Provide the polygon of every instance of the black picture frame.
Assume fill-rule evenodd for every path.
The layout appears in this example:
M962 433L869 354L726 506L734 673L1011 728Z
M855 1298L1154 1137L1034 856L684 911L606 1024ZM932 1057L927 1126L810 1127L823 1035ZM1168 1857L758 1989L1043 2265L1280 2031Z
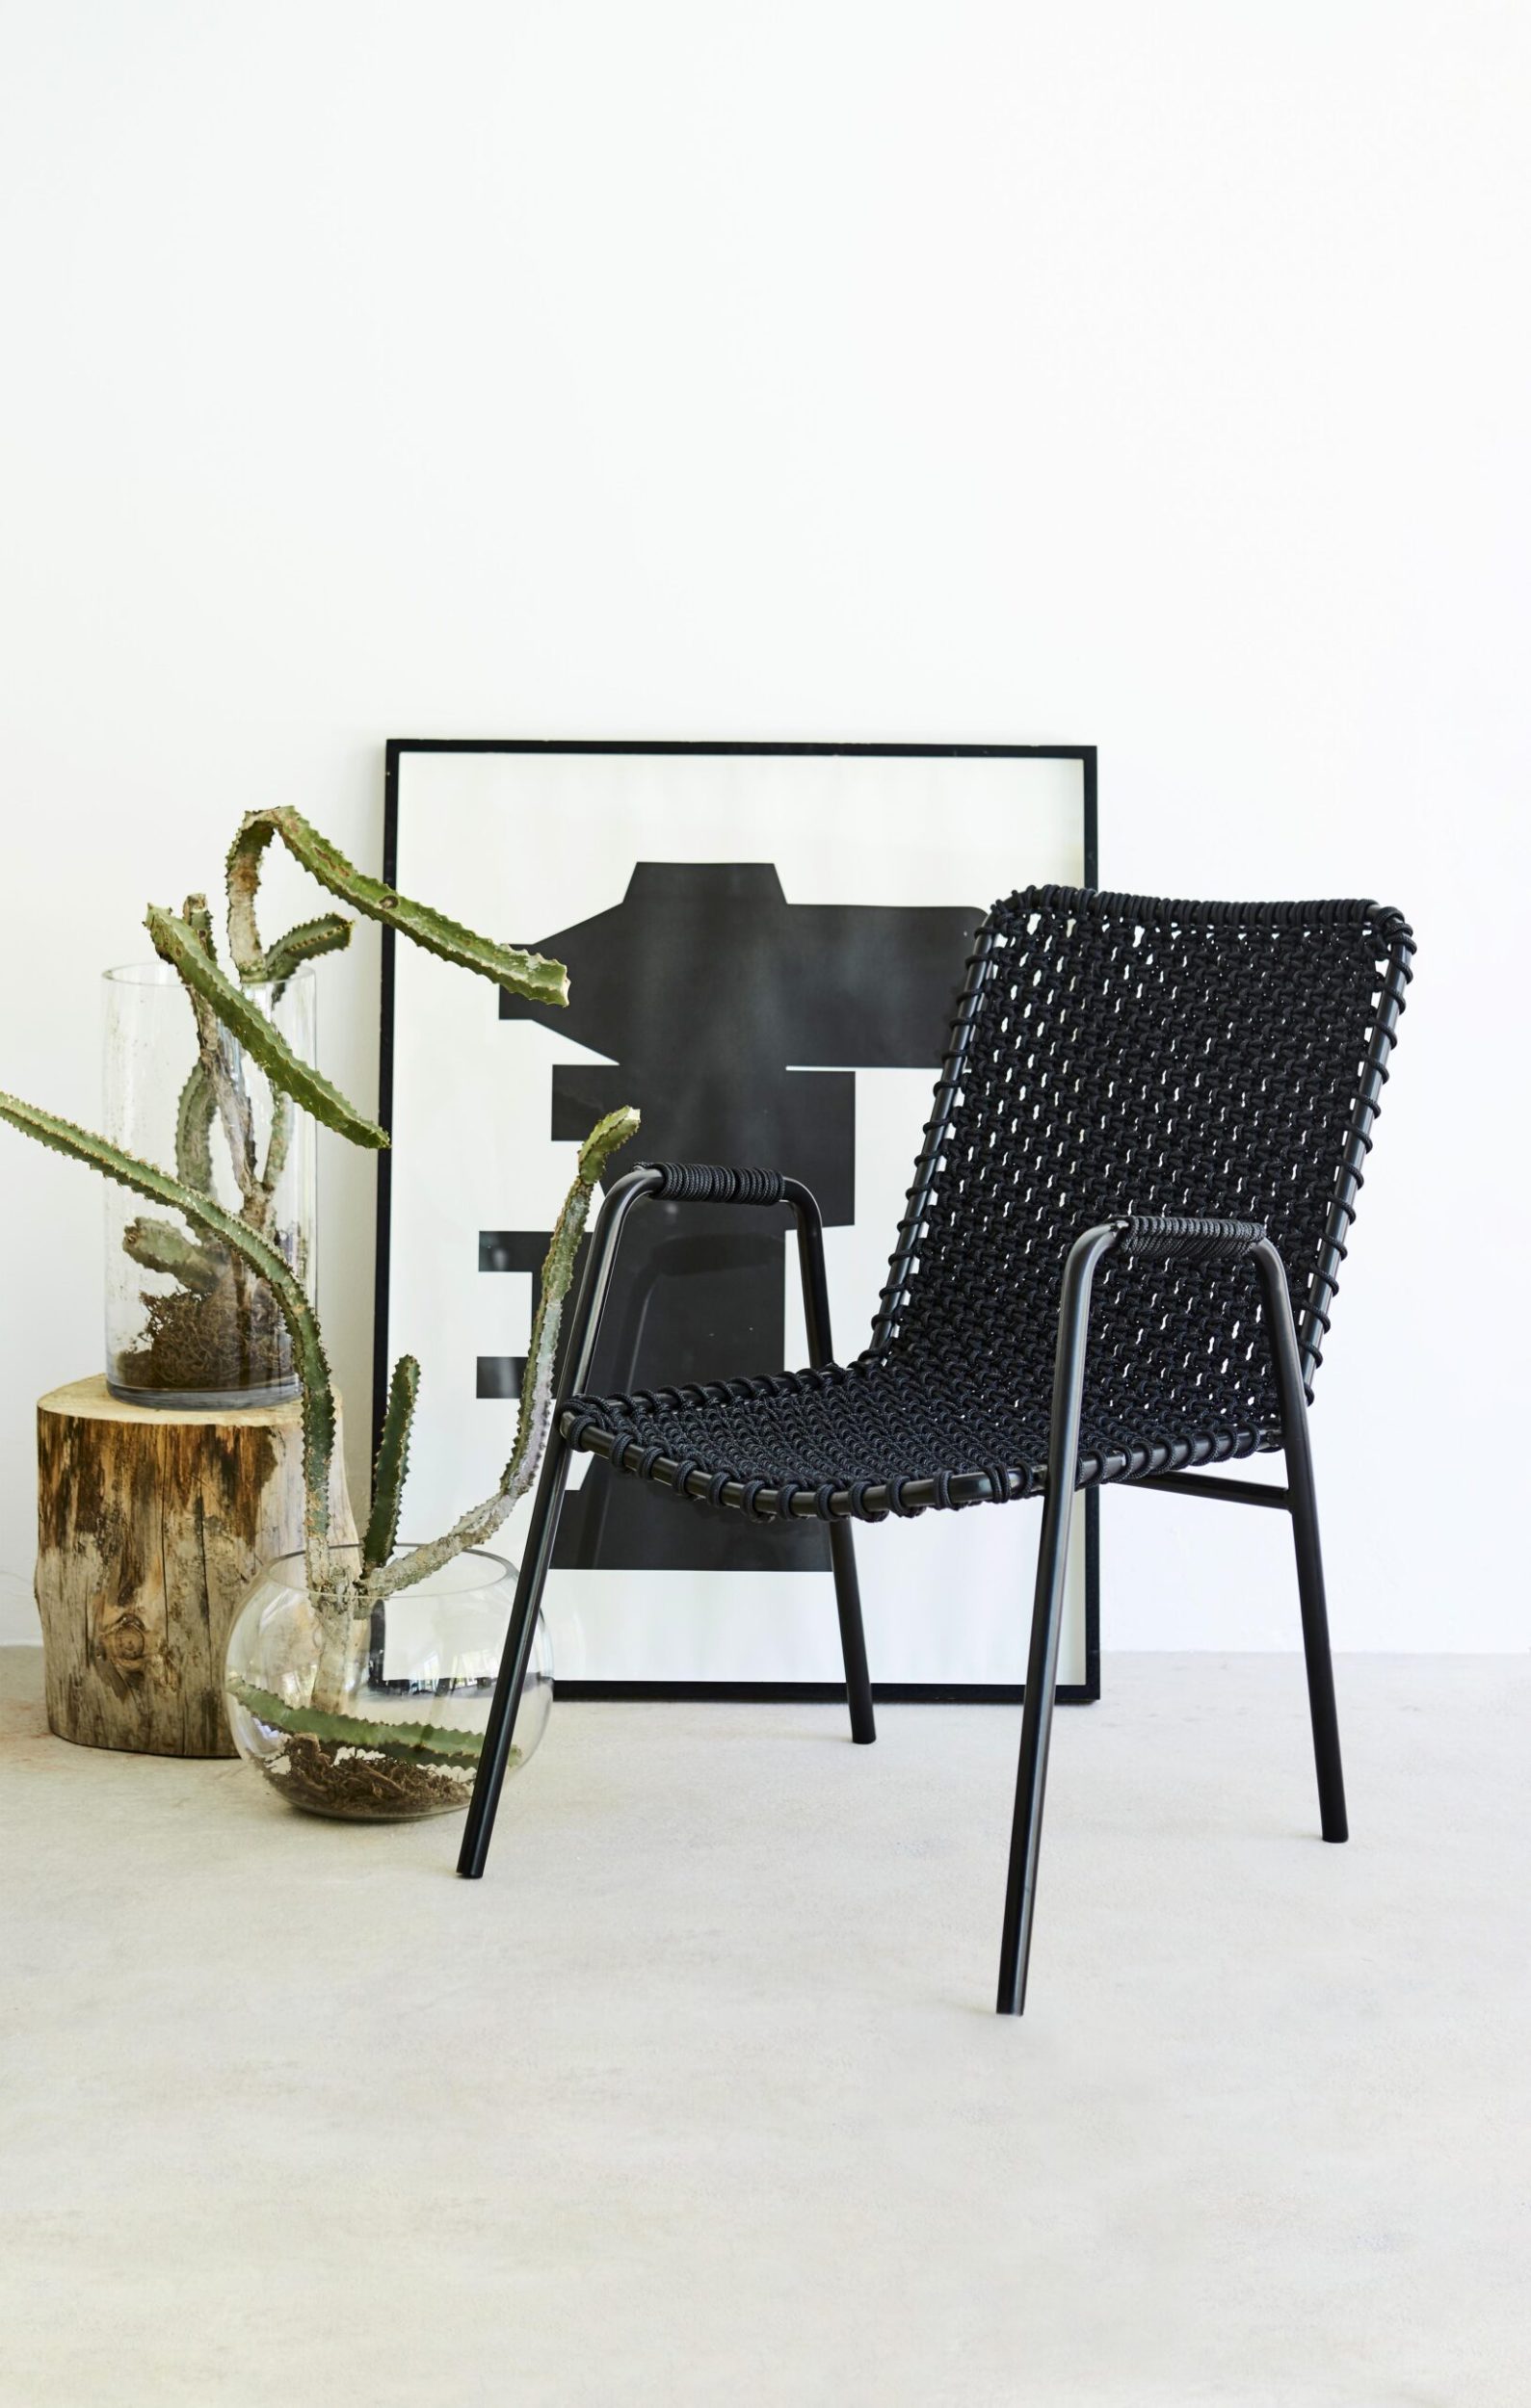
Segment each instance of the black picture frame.
M406 755L425 753L546 755L744 756L963 759L1041 759L1077 762L1081 767L1083 884L1098 886L1098 748L1092 745L990 745L710 740L395 737L385 741L383 877L391 886L397 878L400 766ZM577 1700L784 1702L834 1702L843 1697L843 1686L830 1681L558 1680L559 1695ZM374 1452L381 1435L387 1392L392 1156L384 1149L378 1160L372 1423ZM1101 1692L1099 1639L1100 1558L1099 1491L1092 1488L1084 1496L1084 1606L1085 1679L1057 1686L1058 1704L1097 1703ZM892 1703L1019 1704L1024 1698L1024 1683L873 1683L876 1699ZM378 1119L392 1136L394 1066L395 933L385 927L382 935Z

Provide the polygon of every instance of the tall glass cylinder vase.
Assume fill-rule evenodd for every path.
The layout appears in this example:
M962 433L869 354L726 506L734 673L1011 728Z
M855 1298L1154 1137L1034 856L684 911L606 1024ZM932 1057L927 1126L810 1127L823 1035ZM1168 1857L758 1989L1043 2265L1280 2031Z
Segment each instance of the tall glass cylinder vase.
M116 1144L161 1166L253 1227L274 1245L312 1295L316 1195L314 1125L272 1083L228 1032L209 1019L200 1029L185 987L170 965L158 961L113 969L105 975L105 1130ZM112 1393L126 1401L173 1409L223 1409L282 1400L299 1393L290 1341L272 1291L231 1248L204 1237L180 1215L159 1209L114 1183L106 1186L106 1378ZM310 967L282 981L245 989L300 1059L314 1060L315 981Z

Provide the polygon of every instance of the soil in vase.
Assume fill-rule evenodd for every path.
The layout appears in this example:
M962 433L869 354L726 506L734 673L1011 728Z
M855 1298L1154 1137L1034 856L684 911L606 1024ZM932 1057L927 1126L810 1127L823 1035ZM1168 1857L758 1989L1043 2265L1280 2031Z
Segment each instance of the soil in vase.
M269 1782L282 1789L288 1802L307 1811L337 1818L371 1820L405 1819L462 1809L468 1802L461 1780L445 1771L321 1740L308 1734L294 1734L263 1769Z
M139 1344L117 1357L108 1385L122 1399L184 1406L280 1402L299 1393L289 1336L270 1287L247 1274L240 1277L229 1264L207 1294L182 1289L160 1295L141 1294L145 1325Z

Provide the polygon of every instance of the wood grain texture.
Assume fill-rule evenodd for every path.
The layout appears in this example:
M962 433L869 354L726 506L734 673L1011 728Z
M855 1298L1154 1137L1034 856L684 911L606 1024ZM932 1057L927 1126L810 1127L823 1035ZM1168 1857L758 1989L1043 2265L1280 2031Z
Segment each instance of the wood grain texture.
M232 1756L222 1698L223 1662L229 1629L262 1561L302 1546L303 1521L301 1405L297 1402L223 1412L163 1412L119 1401L98 1375L53 1391L39 1402L39 1549L36 1592L43 1631L48 1727L65 1740L99 1747L192 1757ZM332 1536L340 1544L356 1536L342 1479L336 1479Z

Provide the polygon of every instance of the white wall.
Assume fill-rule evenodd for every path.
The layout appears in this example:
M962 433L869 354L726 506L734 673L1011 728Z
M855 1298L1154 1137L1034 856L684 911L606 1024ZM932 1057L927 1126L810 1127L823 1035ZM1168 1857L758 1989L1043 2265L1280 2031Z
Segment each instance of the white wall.
M1223 895L1379 892L1415 915L1421 963L1315 1420L1340 1645L1519 1649L1528 1639L1523 1520L1507 1475L1455 1519L1448 1457L1518 1443L1525 1323L1517 1140L1524 1104L1526 358L1523 282L1529 13L1468 0L937 5L484 0L15 1L6 10L0 141L8 364L1 384L0 677L4 690L0 1080L87 1120L97 1112L97 967L142 952L142 903L212 881L236 815L255 801L296 801L365 861L380 852L382 737L391 732L1096 740L1108 883ZM89 1177L0 1132L0 1544L13 1636L30 1636L32 1399L98 1362L99 1199ZM1107 1501L1107 1644L1288 1644L1295 1613L1279 1525L1125 1497ZM371 1167L325 1156L324 1302L352 1397L368 1387ZM360 1100L374 1093L375 946L326 975L326 1066ZM1480 1197L1512 1246L1468 1255Z

